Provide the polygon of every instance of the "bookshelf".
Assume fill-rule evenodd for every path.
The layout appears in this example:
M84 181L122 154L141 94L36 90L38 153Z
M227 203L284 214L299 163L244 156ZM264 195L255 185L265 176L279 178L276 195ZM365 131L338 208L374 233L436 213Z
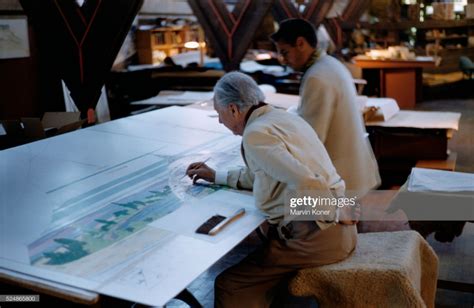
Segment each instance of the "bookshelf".
M172 56L192 49L184 47L186 42L194 41L202 43L203 42L202 31L198 26L175 26L173 27L164 27L149 29L139 29L136 36L138 57L140 64L159 64L168 56Z
M432 73L447 73L460 70L458 62L460 56L467 56L474 59L474 46L472 42L474 34L474 19L460 19L458 20L428 20L422 21L406 20L402 20L398 22L379 22L375 23L361 22L345 22L341 24L342 29L347 33L358 27L369 30L373 36L368 40L383 47L386 47L398 44L403 41L408 41L409 33L411 29L416 29L414 50L417 55L433 55L441 57L441 65L434 68L427 68L423 72Z

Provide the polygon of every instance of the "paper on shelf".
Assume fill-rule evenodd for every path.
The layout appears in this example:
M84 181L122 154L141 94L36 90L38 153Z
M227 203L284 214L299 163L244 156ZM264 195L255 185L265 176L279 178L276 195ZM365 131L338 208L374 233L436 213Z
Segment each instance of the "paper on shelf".
M400 110L400 109L396 101L392 98L368 98L365 104L365 109L374 109L375 112L370 116L368 120L373 121L387 121L395 116Z
M430 191L443 192L465 192L467 191L474 192L474 174L439 170L419 168L413 168L410 177L408 185L408 191L413 192L426 192Z
M201 101L211 100L213 96L213 92L208 91L204 92L194 91L161 91L158 95L148 99L137 101L130 103L133 105L186 105L195 103Z
M387 121L367 121L365 125L370 126L397 127L423 128L424 129L451 129L458 130L459 122L461 115L460 113L452 112L421 111L413 111L401 110Z

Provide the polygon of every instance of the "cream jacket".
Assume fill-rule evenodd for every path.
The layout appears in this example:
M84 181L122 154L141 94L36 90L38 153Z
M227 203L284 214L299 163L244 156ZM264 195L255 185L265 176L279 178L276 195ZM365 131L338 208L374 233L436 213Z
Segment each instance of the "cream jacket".
M344 194L344 182L337 173L323 145L311 127L302 119L285 111L276 109L267 105L254 110L250 116L244 130L242 139L243 155L247 167L228 171L224 173L217 171L216 184L225 184L235 188L253 190L256 205L266 216L270 223L278 223L283 219L285 199L285 194L294 189L307 189L340 195ZM324 230L329 225L323 222L317 223Z
M370 190L379 186L381 181L376 160L367 137L362 117L356 104L356 92L351 75L340 61L324 53L305 73L300 90L301 101L296 112L311 125L324 145L338 173L345 182L347 192L351 195L362 196Z

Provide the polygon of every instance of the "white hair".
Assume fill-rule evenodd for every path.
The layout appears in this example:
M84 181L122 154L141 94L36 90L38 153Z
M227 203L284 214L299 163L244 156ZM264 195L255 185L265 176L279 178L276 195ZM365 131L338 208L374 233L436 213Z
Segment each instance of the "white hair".
M249 76L239 72L231 72L224 75L216 84L214 88L214 101L221 106L227 106L232 103L236 104L240 110L245 110L252 106L264 101L265 97L263 93L254 80Z

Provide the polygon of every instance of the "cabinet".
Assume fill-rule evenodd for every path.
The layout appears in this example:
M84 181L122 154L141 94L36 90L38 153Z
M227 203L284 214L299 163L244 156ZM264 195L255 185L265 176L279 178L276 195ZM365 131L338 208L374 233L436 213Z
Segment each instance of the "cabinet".
M203 48L203 39L202 30L197 26L177 26L173 27L164 27L149 29L138 29L136 36L138 56L140 64L160 64L167 57L191 50L195 50L198 48ZM188 42L197 42L197 46L189 46L185 44Z
M414 60L410 61L404 60L375 60L361 56L354 58L356 65L363 69L363 77L367 80L376 79L378 82L379 95L383 97L389 97L394 98L402 109L414 109L416 101L421 101L422 77L422 72L423 68L431 67L435 66L433 61L419 60ZM371 78L374 74L377 78Z
M417 28L416 43L417 53L421 54L424 52L429 55L440 57L441 61L439 66L435 69L429 69L425 71L429 73L446 73L459 70L459 56L467 56L474 59L474 19L464 19L462 20L443 21L435 20L426 21Z
M411 43L417 55L435 55L441 57L441 63L435 68L430 68L425 70L425 72L436 73L446 73L459 70L459 56L463 55L474 59L474 19L461 19L459 20L428 20L422 21L403 20L399 22L386 22L370 23L364 22L356 23L343 23L342 28L349 33L357 27L370 31L369 45L372 43L385 47L399 44L403 42Z

